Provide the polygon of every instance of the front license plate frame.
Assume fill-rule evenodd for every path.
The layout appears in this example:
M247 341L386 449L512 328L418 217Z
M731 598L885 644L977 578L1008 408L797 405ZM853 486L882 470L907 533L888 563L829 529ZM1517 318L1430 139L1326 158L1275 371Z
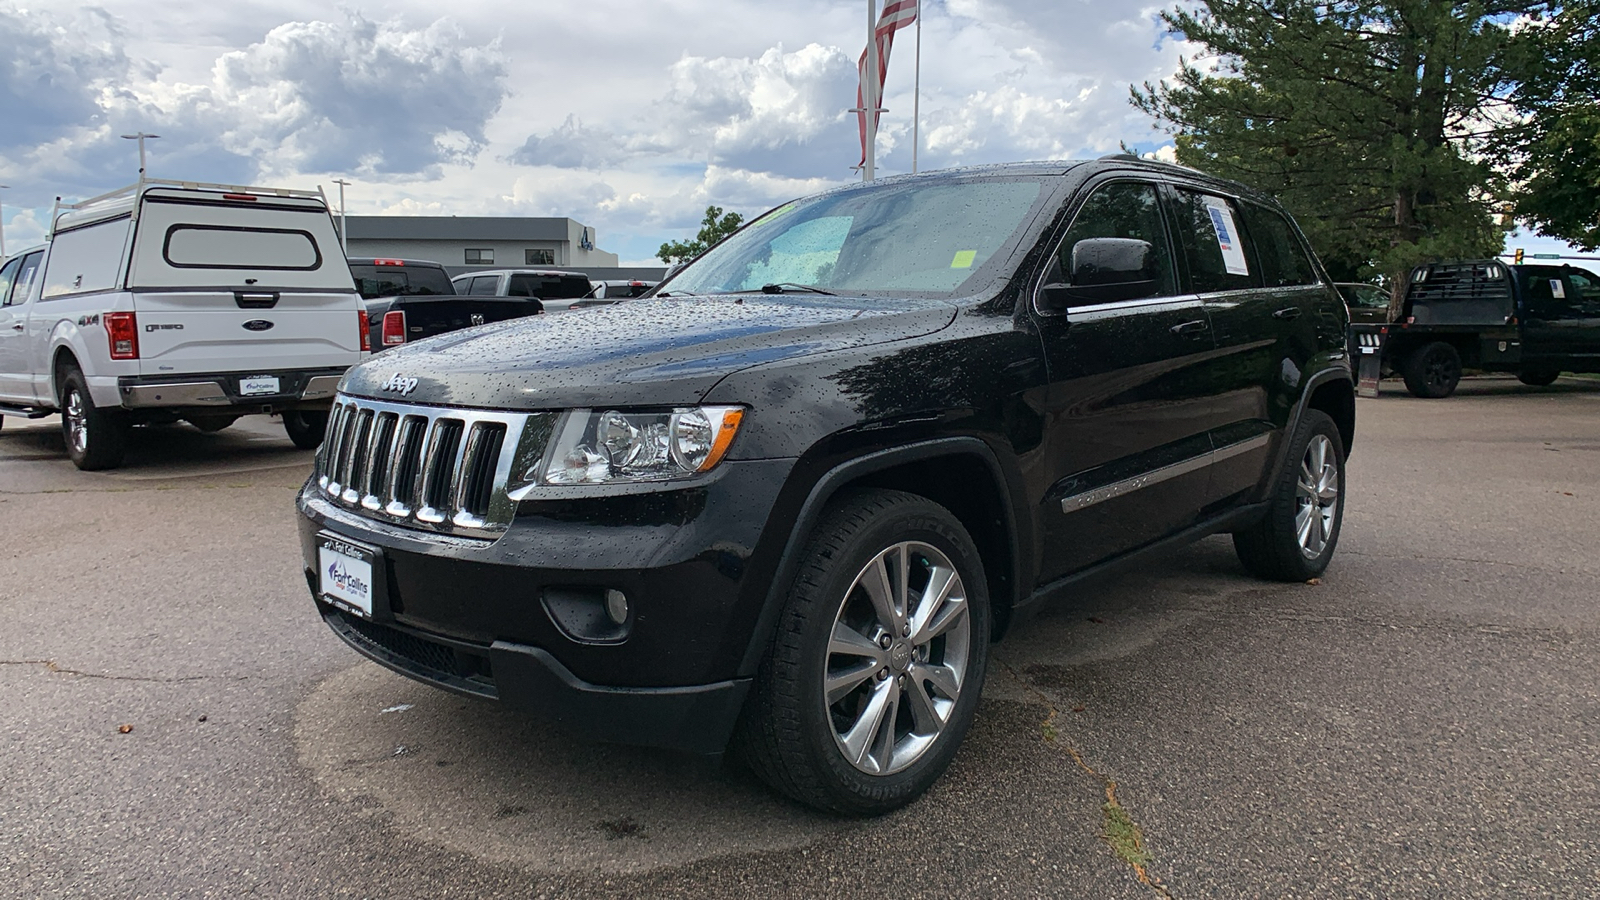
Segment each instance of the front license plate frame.
M382 550L329 532L319 532L316 539L318 584L318 597L325 602L366 619L376 619L383 571Z
M241 377L239 381L239 389L240 395L246 397L275 395L282 392L281 381L279 377L274 375L257 375L253 376Z

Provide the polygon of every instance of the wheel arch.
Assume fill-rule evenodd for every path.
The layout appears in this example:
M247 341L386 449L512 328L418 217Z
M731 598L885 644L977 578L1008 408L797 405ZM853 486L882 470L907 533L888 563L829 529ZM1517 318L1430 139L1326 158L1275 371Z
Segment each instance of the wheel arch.
M1023 585L1025 535L1019 533L1028 526L1017 517L1019 487L1012 484L993 449L978 437L962 436L932 439L856 457L832 467L812 486L790 531L756 627L739 669L741 676L755 672L770 640L806 542L828 503L848 490L879 488L898 490L924 497L947 508L969 532L979 552L991 601L992 640L1002 636Z
M83 367L75 348L66 343L60 343L52 350L48 388L48 400L53 403L59 400L61 388L61 384L65 377L65 373L68 368L76 368L81 372Z
M1308 387L1303 402L1303 409L1314 409L1325 413L1336 423L1347 458L1350 454L1355 435L1355 394L1353 382L1335 372Z

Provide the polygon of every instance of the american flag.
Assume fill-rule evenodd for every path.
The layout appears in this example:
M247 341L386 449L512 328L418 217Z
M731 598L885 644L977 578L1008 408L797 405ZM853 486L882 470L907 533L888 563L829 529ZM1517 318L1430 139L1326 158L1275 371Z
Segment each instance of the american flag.
M914 23L919 13L919 0L887 0L874 30L877 47L877 107L882 107L882 91L895 32ZM860 76L857 101L861 149L861 158L857 168L865 167L868 133L864 94L868 76L868 53L864 50L857 65ZM880 115L874 110L873 115L874 132Z

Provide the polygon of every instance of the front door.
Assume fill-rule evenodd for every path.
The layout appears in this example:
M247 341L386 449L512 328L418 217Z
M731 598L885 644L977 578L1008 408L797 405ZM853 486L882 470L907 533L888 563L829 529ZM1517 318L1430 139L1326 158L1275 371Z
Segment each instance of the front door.
M43 252L37 251L12 260L0 270L0 398L22 405L32 405L35 401L27 315L31 307L27 301L33 286Z
M1144 240L1153 246L1159 271L1151 294L1136 299L1046 308L1036 291L1034 313L1043 342L1050 384L1047 396L1047 463L1053 483L1038 513L1046 545L1038 580L1046 582L1158 539L1195 522L1205 497L1211 448L1209 434L1215 424L1208 383L1196 376L1213 354L1214 344L1204 303L1195 295L1180 293L1164 215L1155 184L1136 180L1114 180L1093 186L1062 237L1043 282L1061 281L1072 269L1073 247L1081 240L1105 237Z

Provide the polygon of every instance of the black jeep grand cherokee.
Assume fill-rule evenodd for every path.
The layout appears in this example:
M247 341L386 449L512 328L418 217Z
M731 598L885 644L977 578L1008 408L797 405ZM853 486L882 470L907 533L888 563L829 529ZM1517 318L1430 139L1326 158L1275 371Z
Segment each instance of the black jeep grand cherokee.
M305 573L323 619L355 650L430 685L513 704L596 738L716 753L731 745L773 787L811 805L860 815L893 810L926 789L953 758L978 704L990 645L1025 610L1141 553L1228 531L1247 570L1267 578L1303 580L1323 572L1338 538L1355 403L1344 338L1347 309L1289 218L1269 199L1180 168L1117 157L1084 163L1030 164L930 173L841 188L770 211L678 273L657 295L577 316L543 317L460 332L396 349L346 375L314 476L299 495Z

